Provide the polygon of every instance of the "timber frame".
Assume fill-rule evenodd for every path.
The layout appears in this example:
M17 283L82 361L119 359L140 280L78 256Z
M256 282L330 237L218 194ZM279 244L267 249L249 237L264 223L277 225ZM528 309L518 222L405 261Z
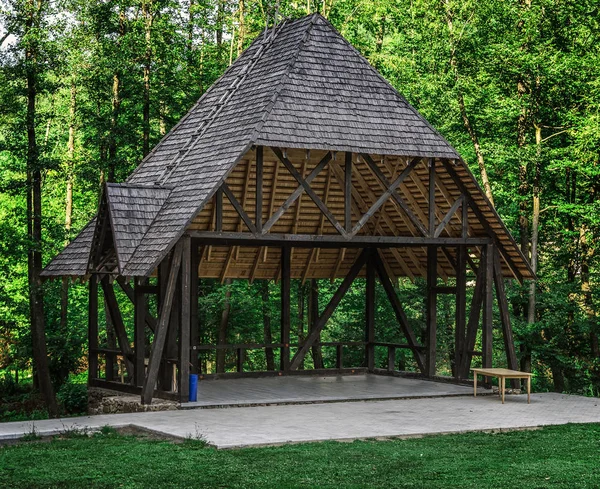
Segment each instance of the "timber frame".
M189 373L198 374L202 380L219 376L280 375L333 372L397 374L405 360L398 350L410 352L409 370L433 379L442 363L438 351L438 301L441 294L455 296L454 338L449 369L456 380L467 379L473 358L480 357L483 368L494 364L494 329L501 330L508 369L518 368L504 283L508 277L521 281L535 278L528 262L457 151L322 17L316 14L267 28L147 156L123 184L105 183L96 215L69 246L43 269L42 277L78 277L89 280L89 384L139 394L145 404L157 396L187 401ZM203 344L198 297L204 279L278 282L281 289L281 318L278 335L266 330L263 344ZM330 318L355 280L365 280L364 336L349 341L322 341ZM291 332L291 280L310 281L308 333ZM425 308L420 327L407 315L399 293L402 280L424 280ZM378 280L398 323L398 343L383 341L375 319ZM200 357L225 350L235 354L234 371L214 373ZM248 350L264 350L269 372L248 372L246 358ZM319 280L337 280L338 287L323 311L318 308ZM351 366L346 353L349 348L361 349L361 361ZM335 363L326 364L323 348L335 348ZM495 297L500 321L493 325ZM106 321L98 312L104 306ZM129 300L133 308L122 307Z

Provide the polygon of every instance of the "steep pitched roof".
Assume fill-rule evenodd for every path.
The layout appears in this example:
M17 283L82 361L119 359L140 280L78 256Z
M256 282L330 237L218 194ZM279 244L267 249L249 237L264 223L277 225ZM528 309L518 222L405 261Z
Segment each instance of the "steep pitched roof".
M254 144L280 147L360 152L383 155L398 155L460 159L459 155L446 141L322 16L315 14L295 21L285 22L260 35L141 163L127 180L128 186L167 186L173 189L141 238L141 232L135 232L135 239L124 238L120 273L130 277L150 274L247 151ZM90 246L87 236L75 240L76 246ZM493 220L501 221L490 206Z

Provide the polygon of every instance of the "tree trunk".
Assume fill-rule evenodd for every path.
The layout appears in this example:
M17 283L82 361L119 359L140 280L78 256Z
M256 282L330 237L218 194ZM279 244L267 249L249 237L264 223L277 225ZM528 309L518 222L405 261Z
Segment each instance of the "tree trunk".
M77 92L75 83L72 81L70 93L69 120L69 130L67 150L66 181L65 216L65 233L66 237L64 245L67 246L70 241L70 233L72 225L73 186L74 180L74 149L75 127L76 101L76 96ZM63 277L61 291L61 304L60 325L61 331L66 331L67 325L68 302L69 282L68 277Z
M452 12L450 7L449 0L445 0L446 18L449 33L450 57L450 64L454 74L456 95L462 120L472 142L476 155L485 194L492 205L494 205L493 195L487 171L483 154L477 134L469 117L467 112L463 94L461 88L461 80L456 53L456 44L454 38L454 30Z
M264 344L272 344L271 319L269 304L269 281L264 279L261 283L262 301L263 328L264 334ZM275 370L275 366L274 353L272 348L267 347L265 350L267 370Z
M533 186L533 207L531 237L531 258L530 262L533 273L537 273L538 255L539 220L540 212L540 193L541 157L541 144L542 140L541 133L541 125L535 124L536 146L536 157ZM530 326L536 322L536 279L530 281L529 289L528 308L528 314L527 321Z
M245 36L245 0L238 0L238 25L237 48L237 55L238 57L242 54L244 46Z
M218 334L218 345L225 345L227 342L227 333L230 310L231 287L232 281L231 279L226 279L224 283L225 285L225 294ZM226 349L217 349L216 360L216 373L225 373L225 367Z
M29 287L30 321L35 371L37 382L45 401L50 417L55 417L59 414L50 376L45 331L43 287L40 275L42 268L42 204L41 173L35 127L36 117L37 78L37 60L38 48L36 40L38 36L37 31L43 5L42 1L28 0L26 5L27 13L24 36L25 42L25 60L27 101L26 124L28 145L27 154L27 214L29 249L28 254L28 277Z

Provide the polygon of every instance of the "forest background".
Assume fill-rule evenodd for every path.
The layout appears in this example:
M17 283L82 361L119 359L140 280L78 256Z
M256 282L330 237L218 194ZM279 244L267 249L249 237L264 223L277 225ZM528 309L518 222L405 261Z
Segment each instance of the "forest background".
M16 386L36 384L49 400L57 389L64 408L70 397L70 385L86 376L87 310L86 286L66 280L41 283L39 270L70 241L95 213L102 181L122 182L141 160L257 35L276 20L320 12L460 151L536 270L539 279L523 284L507 283L521 368L534 371L536 389L599 395L600 390L599 299L600 189L600 6L596 0L311 0L301 2L263 0L0 0L0 397L10 418L9 393L32 397ZM278 319L278 288L272 283L200 281L202 339L206 342L262 342L272 329L275 341ZM324 332L324 340L361 340L364 312L364 285L358 281ZM299 338L308 330L310 287L319 287L321 307L332 296L334 284L294 282L294 330ZM423 281L402 279L396 284L412 324L422 332L425 314ZM441 299L439 307L440 372L452 371L453 301ZM392 312L381 300L377 309L378 341L398 341L400 334ZM211 358L203 358L204 368L233 369L235 358L226 356L213 368ZM267 359L257 354L246 359L249 368L268 368ZM501 341L495 341L496 366L503 362ZM411 369L410 359L399 359L402 366ZM325 363L335 352L323 352Z

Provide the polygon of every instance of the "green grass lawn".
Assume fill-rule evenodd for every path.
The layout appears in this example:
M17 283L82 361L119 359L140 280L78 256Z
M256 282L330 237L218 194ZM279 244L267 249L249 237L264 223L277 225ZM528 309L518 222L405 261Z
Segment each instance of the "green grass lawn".
M600 487L600 424L580 424L545 428L541 430L491 434L481 433L439 436L402 440L311 443L278 447L218 451L195 441L179 443L111 433L93 436L26 442L16 445L0 447L0 488L70 487L183 488L216 487L235 488L333 487L338 488L392 487L427 488L491 488Z

